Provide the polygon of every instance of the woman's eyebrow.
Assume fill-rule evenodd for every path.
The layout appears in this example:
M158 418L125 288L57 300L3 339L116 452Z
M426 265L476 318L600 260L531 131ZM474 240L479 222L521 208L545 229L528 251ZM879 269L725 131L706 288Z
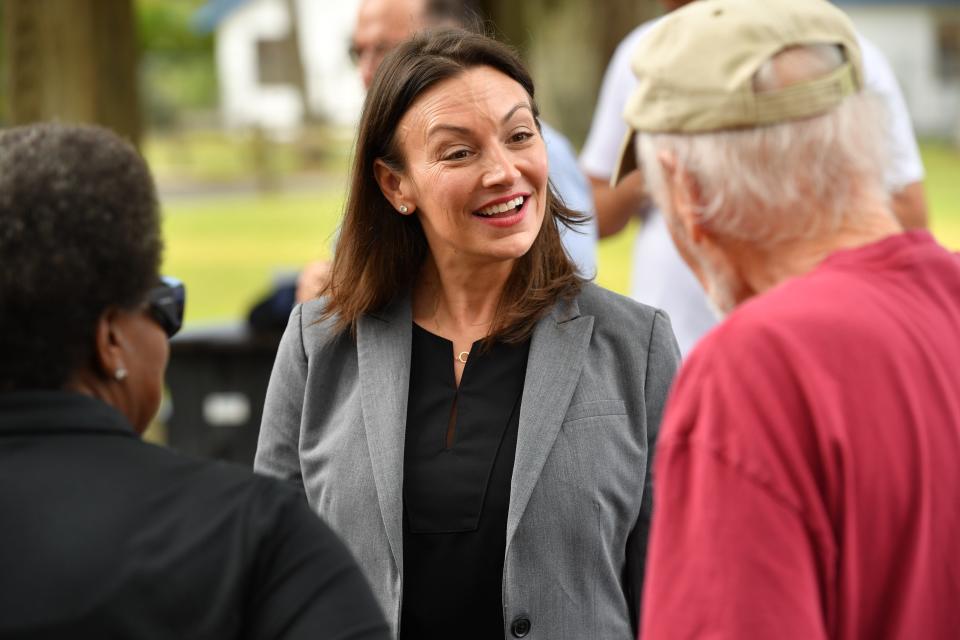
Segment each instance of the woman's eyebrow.
M519 109L524 108L528 109L532 114L532 109L528 102L519 102L511 108L503 118L501 122L505 124L506 122L510 120L513 116Z
M465 127L449 124L440 123L430 127L427 132L426 137L428 139L436 133L445 132L451 132L463 135L471 133L469 129Z
M428 130L426 136L427 139L438 133L445 132L450 132L463 135L470 134L469 128L451 124L438 123L431 126ZM504 124L510 120L516 113L520 109L526 109L532 113L532 107L526 102L519 102L510 109L500 122Z

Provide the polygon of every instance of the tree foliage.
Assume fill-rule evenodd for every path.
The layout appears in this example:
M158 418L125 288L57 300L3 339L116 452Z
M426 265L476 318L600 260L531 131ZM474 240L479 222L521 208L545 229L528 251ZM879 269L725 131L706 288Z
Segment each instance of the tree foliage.
M204 4L203 0L136 0L137 27L142 49L145 55L190 59L199 56L211 56L213 52L213 34L200 34L192 26L192 18L199 7Z
M204 0L136 0L136 19L141 51L140 84L148 122L151 126L164 128L176 125L185 110L210 109L217 104L217 86L214 56L214 37L212 33L200 33L193 26L193 16Z

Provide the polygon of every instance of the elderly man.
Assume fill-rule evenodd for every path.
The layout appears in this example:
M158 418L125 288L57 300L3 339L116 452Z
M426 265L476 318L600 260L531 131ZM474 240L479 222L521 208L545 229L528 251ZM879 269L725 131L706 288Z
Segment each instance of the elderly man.
M926 230L904 232L892 211L884 185L883 115L864 91L860 51L850 22L825 0L714 0L693 3L666 17L639 46L632 65L639 82L624 112L630 131L618 175L639 162L676 245L726 320L703 339L680 372L667 407L655 461L655 511L643 612L643 640L698 638L925 638L955 638L960 625L960 381L960 257L941 248Z
M614 188L609 183L616 159L616 151L625 133L622 111L636 83L630 68L631 56L639 43L658 20L651 20L635 28L619 45L607 67L589 133L580 156L580 163L592 183L600 237L607 237L621 231L635 215L641 214L642 224L634 243L631 274L631 296L638 301L663 309L670 317L683 355L689 353L700 338L716 324L717 320L694 276L673 247L663 217L645 196L640 171L627 176ZM891 66L879 49L858 33L858 43L861 47L865 90L875 94L883 103L888 117L884 133L888 146L887 187L891 195L893 210L906 228L926 227L926 208L922 183L924 170L906 104ZM692 0L659 0L668 13L687 4Z
M356 23L349 53L356 64L365 88L370 88L376 71L386 54L395 47L409 38L411 34L425 26L426 22L425 18L428 7L428 0L362 0L358 10Z

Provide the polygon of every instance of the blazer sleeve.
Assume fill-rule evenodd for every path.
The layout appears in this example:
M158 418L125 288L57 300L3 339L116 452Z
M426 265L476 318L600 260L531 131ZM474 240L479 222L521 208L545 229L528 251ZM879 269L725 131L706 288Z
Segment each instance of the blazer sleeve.
M641 511L637 522L628 539L626 577L627 592L632 604L631 611L635 631L639 626L639 615L646 556L653 506L652 470L657 436L670 387L680 363L680 351L668 317L663 311L658 310L654 317L647 350L647 363L644 381L644 400L647 436L647 461Z
M303 486L299 457L299 444L301 420L307 374L307 359L303 344L302 323L302 308L299 304L292 312L285 331L281 340L267 390L254 465L255 472L291 481Z

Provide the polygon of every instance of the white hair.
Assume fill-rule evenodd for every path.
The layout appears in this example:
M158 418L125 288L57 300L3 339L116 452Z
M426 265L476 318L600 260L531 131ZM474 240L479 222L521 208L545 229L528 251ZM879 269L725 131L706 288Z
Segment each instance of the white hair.
M887 196L883 180L887 157L881 105L872 97L862 93L849 97L831 111L815 117L747 129L691 134L637 134L638 162L643 167L647 186L661 207L669 206L659 154L664 151L674 154L677 164L693 176L700 189L699 221L715 235L771 248L784 242L817 236L855 222L863 202L886 202ZM816 45L786 49L769 60L754 76L754 90L761 92L784 87L803 79L819 77L837 68L844 61L841 51L833 45Z

